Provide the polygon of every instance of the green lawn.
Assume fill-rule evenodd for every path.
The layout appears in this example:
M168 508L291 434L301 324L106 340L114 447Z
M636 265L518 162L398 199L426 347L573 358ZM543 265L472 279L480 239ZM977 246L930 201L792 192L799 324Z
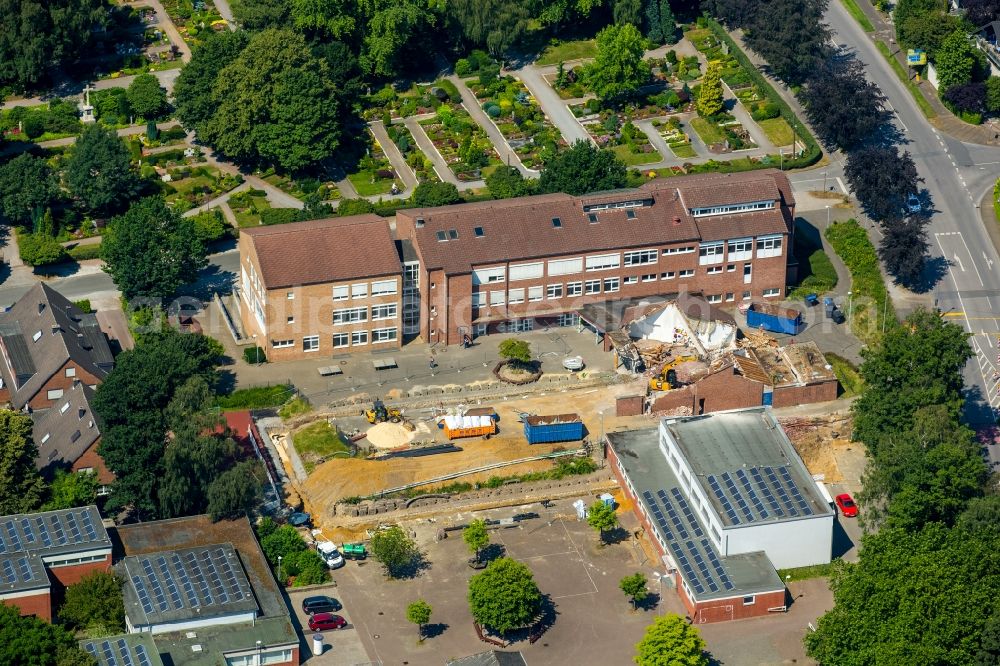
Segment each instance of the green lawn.
M777 572L782 581L796 581L830 576L835 568L840 562L839 558L830 563L789 569L779 569Z
M930 104L924 97L922 93L916 84L910 80L908 71L898 61L891 53L888 46L880 40L876 40L876 45L879 51L888 62L898 77L908 89L925 117L929 119L936 117L936 113Z
M725 133L718 125L699 116L694 116L689 122L690 125L697 133L706 144L710 145L724 142L726 139Z
M607 149L613 153L628 166L639 166L659 162L662 158L657 151L646 153L633 153L626 144Z
M312 424L292 433L292 440L295 448L307 472L311 472L315 467L335 454L350 454L350 450L340 437L335 429L331 427L327 421L323 420Z
M292 386L283 384L269 386L245 388L237 390L228 395L216 397L216 404L224 411L247 409L260 409L277 407L285 403L292 394Z
M818 239L808 239L806 233L796 233L793 251L799 263L799 274L804 276L799 283L788 295L788 299L803 299L809 293L822 294L833 289L837 285L838 279L836 271L830 259L821 246Z
M841 1L845 8L860 25L864 31L870 33L875 31L875 27L867 16L858 4L856 0L841 0Z
M792 144L794 136L792 129L784 118L780 117L761 121L758 121L758 124L772 143L779 147L788 146Z
M596 53L596 40L590 39L563 42L556 46L547 46L536 61L535 64L539 66L554 65L560 62L595 57Z
M245 208L234 205L231 201L230 205L240 227L258 226L261 222L260 211L271 207L265 195L257 197L250 197L252 205Z
M856 366L846 359L834 353L826 352L824 354L827 360L832 367L842 388L842 392L840 397L852 397L860 394L864 388L864 381L859 372Z
M393 180L375 178L373 183L373 173L369 171L361 171L356 173L348 175L348 180L353 184L359 195L363 197L387 194L391 191Z
M667 144L676 157L681 158L693 158L698 156L696 152L690 143L678 143L674 144Z

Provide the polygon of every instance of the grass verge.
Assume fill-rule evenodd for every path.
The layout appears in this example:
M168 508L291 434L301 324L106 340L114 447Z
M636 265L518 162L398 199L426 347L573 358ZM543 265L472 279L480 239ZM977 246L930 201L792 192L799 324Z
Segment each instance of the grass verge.
M995 184L993 191L993 196L994 214L999 224L1000 222L1000 179L999 177Z
M825 352L824 355L832 367L842 388L842 392L840 397L849 398L860 394L864 388L864 381L855 365L848 360L834 353Z
M563 42L558 44L551 44L545 48L536 61L535 65L542 66L554 65L560 62L595 57L596 53L596 40L588 39Z
M697 157L697 153L691 145L690 143L678 143L674 144L667 144L676 157L681 158L692 158Z
M884 283L876 250L870 241L866 232L856 220L852 219L845 222L834 224L826 229L825 236L851 272L853 296L850 309L852 332L866 345L875 345L881 340L883 329L897 325L895 311Z
M245 409L258 409L275 408L284 404L289 398L294 390L291 385L283 384L270 386L245 388L237 390L228 395L216 397L216 404L224 411L229 411Z
M856 0L841 0L841 1L845 8L860 25L864 31L870 33L875 31L875 27L867 16L858 4Z
M336 430L330 426L326 419L309 425L293 433L292 436L295 449L299 456L307 473L311 473L316 466L338 453L350 454L350 449L340 437Z
M608 150L613 153L628 166L639 166L659 162L662 158L659 153L655 151L648 153L635 153L630 150L629 146L625 145L615 146Z
M764 132L767 137L775 146L780 147L788 146L792 144L794 137L792 129L784 118L778 117L776 118L758 121L758 124Z
M929 119L936 117L936 113L917 86L910 80L906 70L891 53L890 48L883 42L877 39L876 44L879 51L888 62L898 77L911 93L922 113Z
M799 262L799 272L805 276L801 281L788 295L788 299L803 299L807 294L814 293L821 295L825 292L833 289L839 280L834 267L828 256L822 248L814 245L800 235L796 235L794 253Z
M690 126L694 129L702 140L708 145L724 142L726 138L725 134L719 126L701 117L695 116L689 122Z
M788 581L798 581L822 577L829 577L837 567L841 565L841 560L836 559L829 563L788 569L779 569L777 572L782 581L786 581L786 575Z

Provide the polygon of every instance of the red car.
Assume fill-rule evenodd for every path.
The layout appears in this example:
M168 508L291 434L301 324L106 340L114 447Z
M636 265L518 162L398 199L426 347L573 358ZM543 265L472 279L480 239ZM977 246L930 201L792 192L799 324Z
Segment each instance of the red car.
M329 613L316 613L310 617L308 624L310 631L319 631L340 629L346 627L347 622L342 616Z
M843 494L837 495L835 499L836 503L844 517L856 517L858 513L858 508L850 494L844 493Z

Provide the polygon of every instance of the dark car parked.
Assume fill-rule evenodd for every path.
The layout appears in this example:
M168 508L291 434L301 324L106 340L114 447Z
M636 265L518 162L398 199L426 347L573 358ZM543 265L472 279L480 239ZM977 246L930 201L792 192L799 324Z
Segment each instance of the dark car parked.
M345 628L347 624L346 620L342 616L329 613L318 613L310 617L308 624L310 631L319 631L340 629Z
M341 610L342 606L339 601L331 597L322 595L320 596L313 596L303 599L302 606L303 611L308 614L325 613L329 613Z

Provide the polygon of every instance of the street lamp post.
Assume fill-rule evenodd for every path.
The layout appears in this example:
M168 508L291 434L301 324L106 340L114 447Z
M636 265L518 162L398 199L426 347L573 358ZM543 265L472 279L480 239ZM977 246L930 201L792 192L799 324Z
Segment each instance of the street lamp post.
M283 586L281 571L282 556L280 554L278 557L278 582Z
M850 325L852 320L852 306L853 300L852 302L853 291L848 291L849 302L848 321L848 325Z
M257 666L262 666L262 641L257 639L256 643L257 657Z
M783 148L779 148L779 170L783 171Z
M830 205L826 205L827 219L827 226L829 226L831 221L831 207Z
M827 186L827 181L828 169L824 169L824 184L823 189L825 193Z

